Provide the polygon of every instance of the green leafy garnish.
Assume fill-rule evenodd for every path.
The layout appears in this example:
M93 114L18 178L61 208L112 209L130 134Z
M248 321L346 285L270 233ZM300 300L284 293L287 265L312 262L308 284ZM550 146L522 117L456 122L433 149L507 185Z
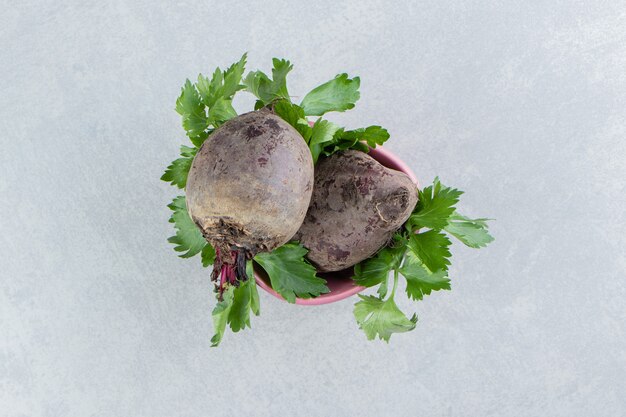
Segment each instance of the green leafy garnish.
M193 144L198 148L203 143L214 128L237 115L232 105L232 98L237 91L245 87L240 83L245 69L246 55L245 53L238 62L230 66L227 70L223 71L218 68L214 71L210 79L200 73L195 84L187 79L176 102L176 110L182 117L182 125Z
M389 137L388 131L380 126L370 126L366 128L361 128L354 130L341 131L336 140L336 146L342 149L350 148L357 142L365 142L370 147L374 148L378 145L384 144Z
M335 133L341 128L333 123L319 118L312 127L311 136L309 146L313 159L314 163L316 163L325 145L330 142L333 142Z
M202 264L205 268L206 267L213 265L215 258L216 254L214 249L212 245L207 243L201 252L201 258Z
M355 265L354 270L354 281L359 285L369 287L377 285L387 280L389 272L399 267L406 248L402 245L398 245L395 247L385 247L378 252L377 255Z
M240 60L236 63L232 64L228 69L222 71L218 68L214 71L211 79L200 74L196 85L205 106L209 108L213 107L219 100L226 101L231 100L236 92L244 88L240 83L245 69L247 54L244 53Z
M229 314L228 322L232 331L236 332L250 326L250 310L257 317L260 313L259 296L252 269L252 261L248 261L247 266L248 279L235 288L232 308Z
M215 333L211 340L213 347L218 346L222 339L227 325L228 324L233 332L237 332L250 326L250 312L257 316L260 314L258 290L254 279L252 261L248 261L246 267L249 279L240 283L236 286L230 285L225 289L212 314Z
M419 199L416 209L407 222L407 229L416 229L421 227L425 227L440 230L446 226L450 217L454 211L454 207L463 192L449 187L442 186L438 178L435 178L433 185L427 187L419 191Z
M182 124L189 137L199 137L204 133L208 126L208 119L206 114L205 107L195 86L187 79L176 102L176 110L182 117Z
M254 259L265 271L268 275L273 289L281 295L286 300L291 303L295 303L295 298L309 298L318 296L329 291L325 280L317 276L315 268L303 259L308 250L297 243L288 243L268 253L260 253L256 255Z
M428 295L433 291L445 289L450 290L450 281L447 275L447 271L443 269L432 272L422 261L420 257L411 251L407 251L405 257L404 265L399 269L399 273L403 275L407 281L406 292L410 299L417 300L421 300L424 295Z
M308 145L312 135L312 128L305 117L303 109L287 100L279 100L273 103L273 111L296 129L303 137Z
M410 319L405 316L395 303L394 298L398 280L397 272L394 277L394 286L390 297L385 300L381 297L359 295L360 301L355 304L354 309L354 315L359 326L365 333L368 340L372 340L377 336L382 340L389 342L390 338L393 333L398 333L407 332L415 328L418 317L414 314Z
M436 178L433 184L419 192L419 201L404 228L397 232L391 245L382 249L374 256L356 265L354 279L357 284L368 287L379 286L378 291L379 297L369 296L360 296L362 300L355 304L354 314L358 324L364 331L369 340L377 336L387 342L393 333L404 332L414 329L416 320L415 315L410 319L401 312L394 301L395 291L400 274L406 278L406 293L411 300L420 300L434 291L450 289L450 280L448 274L451 254L449 248L451 243L444 231L456 237L469 247L478 248L494 240L489 234L486 219L470 219L457 213L455 207L462 192L445 186ZM394 288L386 300L389 272L394 272Z
M449 233L466 245L473 248L480 248L485 246L494 240L492 236L489 236L487 222L490 219L471 219L454 212L450 217L448 223L445 227L445 231Z
M187 210L185 196L177 196L168 206L173 212L170 218L169 222L174 224L176 231L176 235L169 238L167 241L175 245L174 250L178 252L185 252L178 256L185 258L189 258L201 252L207 243L198 228L189 215Z
M346 73L338 75L333 79L315 88L305 96L300 105L304 110L306 115L319 116L332 111L342 112L353 108L356 102L360 97L359 89L360 85L360 77L355 77L351 80Z
M289 100L289 96L286 83L286 77L293 67L289 61L281 59L273 58L273 64L272 75L273 79L270 79L266 74L261 71L253 71L248 74L243 81L243 83L247 90L256 96L259 100L261 107L268 104L277 99L283 98Z
M198 149L194 147L188 147L183 145L181 148L181 157L173 161L167 168L164 174L162 175L161 180L168 182L181 189L185 187L190 168Z
M409 235L408 247L431 271L446 270L450 264L449 258L452 256L448 248L451 243L446 235L437 230L430 230L422 233Z
M233 303L235 287L229 286L222 294L222 299L218 301L212 313L213 325L215 334L211 339L212 347L218 346L223 337Z

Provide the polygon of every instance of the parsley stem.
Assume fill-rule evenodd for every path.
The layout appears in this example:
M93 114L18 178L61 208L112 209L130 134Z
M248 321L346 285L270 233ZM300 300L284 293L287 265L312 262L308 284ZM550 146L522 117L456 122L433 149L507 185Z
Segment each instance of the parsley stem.
M393 298L395 296L395 292L397 287L398 281L398 269L394 269L394 281L392 291L390 297L391 298Z

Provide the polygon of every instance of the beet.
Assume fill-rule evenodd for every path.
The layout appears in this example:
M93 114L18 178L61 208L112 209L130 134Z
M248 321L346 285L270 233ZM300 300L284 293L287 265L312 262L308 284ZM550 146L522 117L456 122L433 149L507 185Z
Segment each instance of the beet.
M409 217L417 202L417 187L406 174L385 167L368 155L359 151L351 150L337 153L319 160L315 168L314 190L306 217L302 225L294 237L309 249L307 257L321 272L342 270L372 256L391 239L394 233Z
M259 252L270 251L289 241L299 228L305 216L313 189L313 163L310 151L302 136L290 125L266 108L241 115L230 120L214 131L203 144L194 159L187 179L186 192L188 210L191 217L209 243L217 250L213 273L214 281L220 275L220 290L226 280L235 285L240 280L246 279L245 262Z

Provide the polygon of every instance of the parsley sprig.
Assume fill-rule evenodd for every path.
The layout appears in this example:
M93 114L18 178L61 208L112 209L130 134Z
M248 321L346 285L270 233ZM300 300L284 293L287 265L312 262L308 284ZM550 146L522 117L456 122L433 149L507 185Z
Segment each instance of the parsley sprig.
M434 291L450 290L450 279L448 273L451 255L449 248L452 243L445 232L457 238L468 247L477 248L484 246L494 240L488 232L487 219L471 219L457 213L455 206L463 192L443 185L436 177L433 184L419 191L419 201L404 228L395 233L390 244L382 249L374 256L356 265L354 279L357 284L367 287L378 286L378 296L359 296L361 300L355 304L354 315L358 324L370 341L377 337L388 342L393 333L407 332L415 328L417 318L415 314L409 319L397 306L394 299L401 274L406 280L405 292L408 298L417 301ZM388 296L389 272L393 272L392 289Z

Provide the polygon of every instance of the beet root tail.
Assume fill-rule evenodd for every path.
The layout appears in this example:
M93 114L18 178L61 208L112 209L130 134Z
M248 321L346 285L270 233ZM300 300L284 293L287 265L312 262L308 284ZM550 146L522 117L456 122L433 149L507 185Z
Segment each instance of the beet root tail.
M219 300L222 300L224 291L230 286L239 286L240 283L249 279L246 269L247 261L249 257L247 251L243 249L239 249L231 250L230 253L225 253L216 247L216 256L213 271L211 275L211 279L215 284L215 290L218 294Z

